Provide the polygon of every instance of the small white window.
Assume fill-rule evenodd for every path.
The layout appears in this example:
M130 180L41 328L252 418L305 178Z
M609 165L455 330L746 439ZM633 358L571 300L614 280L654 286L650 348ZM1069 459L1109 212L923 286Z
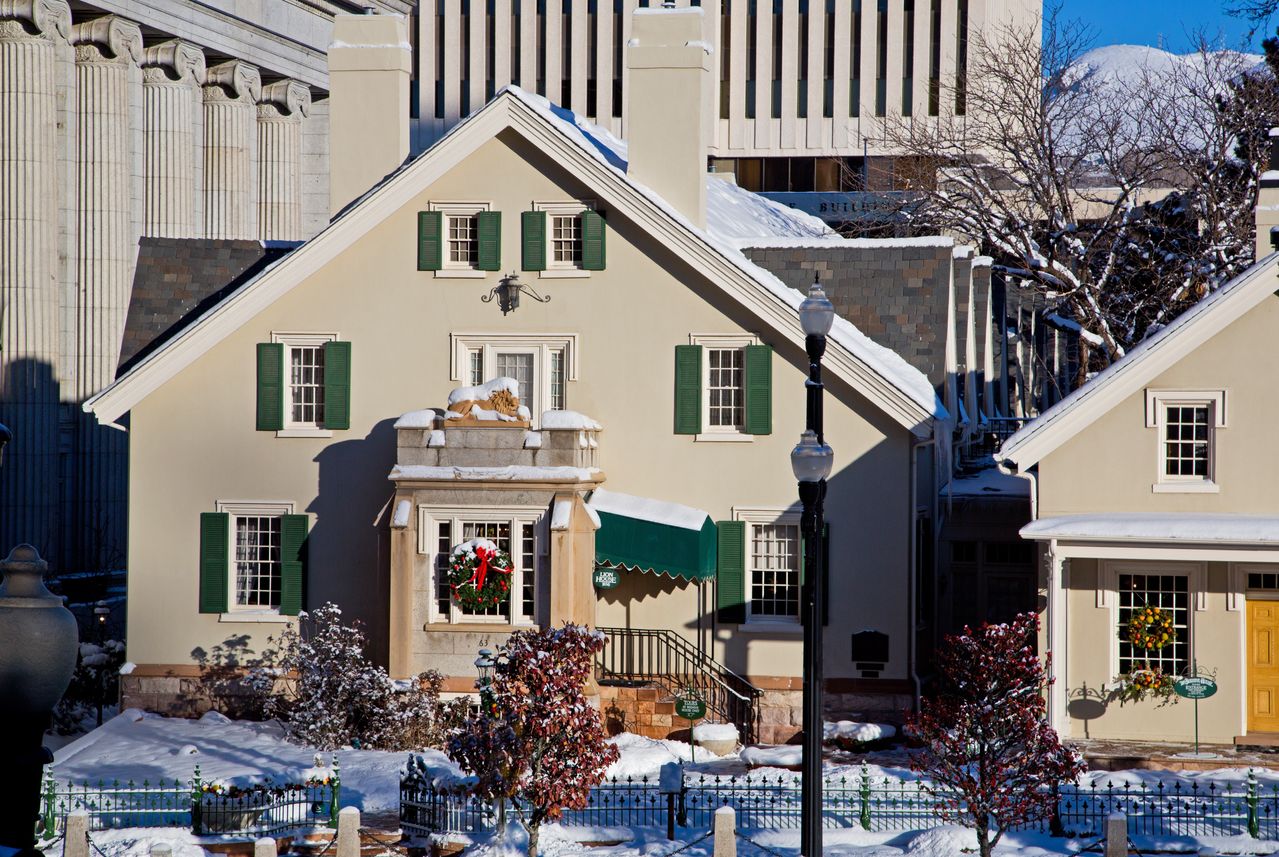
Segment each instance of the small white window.
M801 585L800 578L801 555L799 515L795 510L759 509L734 509L734 519L746 521L746 535L748 548L745 585L747 623L772 623L797 624L799 620Z
M731 440L752 441L753 435L745 433L746 406L745 369L746 346L758 344L758 338L748 335L692 335L689 343L703 346L702 387L702 433L697 436L696 440Z
M238 502L234 503L218 503L217 510L228 514L230 529L230 565L228 602L230 613L278 613L281 601L282 584L281 549L282 517L293 512L293 504Z
M547 220L547 256L545 270L539 273L540 277L585 277L591 273L582 269L583 248L582 239L581 212L594 209L594 202L569 201L565 202L534 202L534 210L546 212Z
M543 411L566 409L567 382L576 380L576 335L533 334L453 334L454 366L453 380L476 386L498 376L515 378L519 383L521 403L529 408L535 424Z
M527 625L536 623L539 612L538 576L545 563L546 548L540 525L544 510L492 511L423 510L421 531L432 543L419 545L420 550L433 555L429 567L433 570L434 578L429 621L433 623L494 623ZM453 546L477 538L488 539L510 555L514 566L511 574L509 598L501 605L479 611L467 611L454 601L446 575Z
M284 429L277 436L306 436L329 437L333 433L325 429L325 345L339 338L337 333L272 333L272 341L284 344L286 377Z
M478 213L491 210L491 204L482 202L432 202L429 210L442 212L442 269L435 272L435 277L471 277L480 278L486 276L486 272L478 269L479 257Z
M1217 430L1225 427L1225 392L1147 391L1147 425L1158 431L1158 477L1153 487L1155 493L1214 492L1219 490L1215 477L1215 447Z

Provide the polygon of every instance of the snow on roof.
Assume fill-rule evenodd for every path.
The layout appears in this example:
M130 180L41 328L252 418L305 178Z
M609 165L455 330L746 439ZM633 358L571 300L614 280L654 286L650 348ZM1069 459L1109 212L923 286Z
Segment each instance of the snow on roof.
M562 130L569 139L623 176L629 185L686 227L705 236L706 240L726 258L797 311L804 297L798 290L792 289L771 273L753 263L731 242L734 218L725 218L722 200L728 198L717 192L719 186L733 187L721 179L708 176L708 228L702 231L652 190L626 176L625 143L614 135L540 96L511 85L502 89L545 117ZM837 316L830 337L907 396L917 405L939 420L949 416L926 376L894 351L876 344L844 318ZM742 205L749 207L753 222L770 222L777 215L775 236L810 238L834 233L819 220L736 188L753 199L749 203L742 197ZM727 234L720 232L717 224L726 225Z
M1099 513L1061 516L1039 519L1023 527L1019 532L1024 538L1037 540L1058 539L1094 541L1126 541L1240 544L1279 543L1279 518L1222 514L1144 513Z
M1020 467L1030 466L1057 447L1055 443L1029 457L1018 454L1031 441L1064 430L1053 427L1065 424L1062 419L1085 410L1098 410L1094 418L1112 406L1104 395L1112 386L1121 385L1120 393L1127 395L1128 388L1138 389L1165 368L1163 364L1183 356L1169 345L1171 340L1208 321L1220 307L1236 306L1236 314L1225 319L1226 324L1256 304L1247 300L1247 294L1254 286L1256 301L1262 300L1274 291L1274 270L1279 254L1272 252L1229 282L1188 309L1175 319L1149 336L1087 383L1074 391L1024 426L1005 441L995 457L1015 462ZM1166 352L1169 358L1144 371L1143 366ZM1205 338L1217 332L1216 328L1205 328ZM1084 427L1076 424L1072 433ZM1240 303L1232 301L1238 295Z
M811 237L798 237L738 238L728 242L739 249L782 249L805 248L817 249L836 248L859 249L904 248L949 248L955 245L954 239L947 236L930 236L895 238L845 238L834 233L830 235Z
M942 494L954 497L1006 496L1029 497L1029 481L1020 477L1004 473L992 466L968 475L957 476L942 490Z
M397 465L392 468L388 480L435 481L451 480L474 481L547 481L554 482L577 481L593 481L601 471L597 468L582 468L567 466L538 466L516 465L492 467L411 465Z
M594 510L691 530L701 530L710 515L702 510L676 503L635 496L598 488L592 494L587 506Z

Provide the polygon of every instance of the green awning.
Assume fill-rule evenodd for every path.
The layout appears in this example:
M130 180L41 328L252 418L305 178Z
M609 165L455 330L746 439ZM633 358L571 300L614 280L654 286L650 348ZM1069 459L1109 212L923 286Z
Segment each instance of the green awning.
M600 526L595 535L597 564L696 580L714 579L717 565L717 539L716 528L708 513L688 506L597 489L587 503L600 519Z

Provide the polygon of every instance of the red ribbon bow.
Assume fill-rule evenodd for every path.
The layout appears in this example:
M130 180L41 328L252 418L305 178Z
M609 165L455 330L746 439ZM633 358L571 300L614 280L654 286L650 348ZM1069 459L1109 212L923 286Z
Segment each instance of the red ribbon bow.
M496 558L498 551L488 549L482 546L477 545L474 550L478 563L470 581L477 591L482 591L489 568L489 561ZM507 573L505 569L500 568L495 565L494 570L501 573Z

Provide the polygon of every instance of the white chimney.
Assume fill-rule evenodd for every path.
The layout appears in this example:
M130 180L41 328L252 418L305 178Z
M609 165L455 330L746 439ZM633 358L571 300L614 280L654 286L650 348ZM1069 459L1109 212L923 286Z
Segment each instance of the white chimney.
M1255 236L1256 246L1255 258L1259 260L1277 249L1275 242L1279 239L1279 126L1269 130L1269 149L1267 169L1260 178L1255 217L1256 232Z
M409 154L410 124L410 77L412 58L405 17L398 15L360 15L336 14L332 41L328 49L330 124L330 208L332 216L401 165Z
M629 91L627 109L628 174L660 195L701 229L706 225L706 166L710 124L709 109L713 83L711 48L705 34L705 22L702 7L639 8L633 13L632 34L628 47Z

